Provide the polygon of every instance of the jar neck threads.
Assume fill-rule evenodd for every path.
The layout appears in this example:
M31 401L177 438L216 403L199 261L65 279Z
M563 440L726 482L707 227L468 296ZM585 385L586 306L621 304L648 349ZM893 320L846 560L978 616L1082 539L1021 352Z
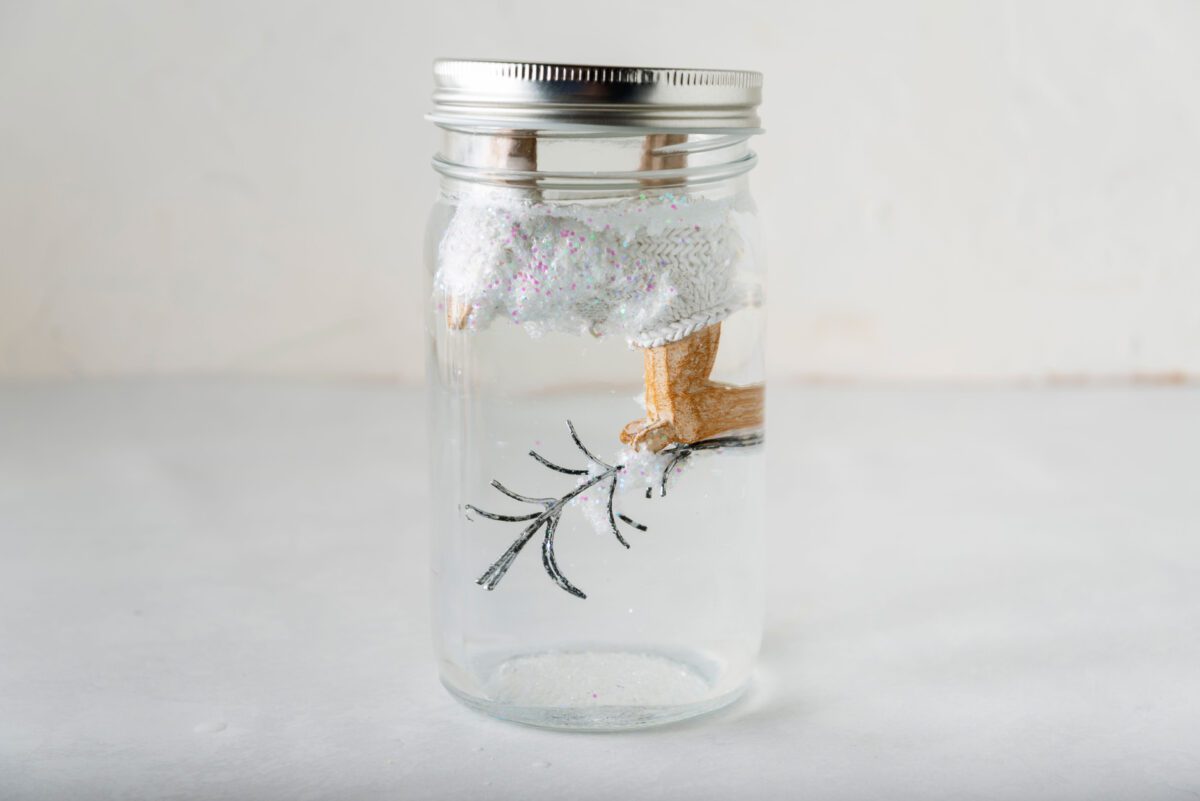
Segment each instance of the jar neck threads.
M464 182L537 191L621 192L656 187L680 187L721 182L747 173L757 162L748 142L753 131L715 134L675 132L596 131L585 133L443 129L442 147L433 160L434 169L446 178Z

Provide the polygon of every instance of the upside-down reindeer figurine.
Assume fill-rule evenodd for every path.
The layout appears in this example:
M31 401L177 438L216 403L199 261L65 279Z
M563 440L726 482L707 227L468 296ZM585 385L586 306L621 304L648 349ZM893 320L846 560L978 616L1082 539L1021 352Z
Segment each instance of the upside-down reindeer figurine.
M697 237L698 226L679 225L650 234L642 232L627 240L613 234L608 238L626 254L626 268L637 269L668 282L670 291L637 330L625 331L631 343L643 349L646 418L627 424L620 433L621 441L633 447L657 452L674 443L693 443L735 430L761 427L763 420L763 385L736 386L711 380L721 335L721 321L739 307L732 265L742 243L728 223ZM522 251L522 244L538 226L566 226L560 217L549 216L514 222L510 229L496 228L495 247L451 252L442 267L460 265L458 280L451 274L443 282L448 327L466 329L472 321L483 322L486 316L509 316L517 313L503 306L489 309L480 294L480 286L518 281L542 262L543 253ZM645 136L640 170L649 175L686 166L685 135L660 134ZM536 137L516 135L491 139L493 162L528 175L537 169ZM589 312L595 317L626 298L590 298ZM541 198L535 183L527 179L511 181L530 202ZM640 182L647 187L661 187L671 179L648 177ZM467 216L463 227L480 228L484 220ZM557 288L563 298L568 287L543 286L547 296ZM602 319L590 319L593 330L606 322Z
M633 449L659 454L659 495L666 495L668 478L677 466L697 452L759 445L763 418L763 385L736 386L712 380L724 319L757 298L736 276L744 249L731 206L669 195L664 172L685 166L686 136L667 134L645 136L639 183L662 189L624 206L551 204L543 200L534 176L537 169L536 136L516 134L488 139L488 160L513 172L508 193L458 203L440 244L437 286L450 330L480 328L501 319L546 329L621 335L643 351L646 417L626 424L618 438ZM522 523L522 533L477 581L493 590L528 542L542 531L542 559L546 572L559 587L581 599L587 596L564 577L555 558L555 537L562 513L573 500L593 488L607 499L607 527L623 547L630 547L617 522L644 532L647 528L613 509L623 463L609 464L587 449L568 420L569 434L587 463L583 467L561 466L530 450L529 455L549 470L576 477L576 485L559 497L521 496L496 480L491 486L511 499L542 508L526 514L499 514L467 504L467 511L495 521Z

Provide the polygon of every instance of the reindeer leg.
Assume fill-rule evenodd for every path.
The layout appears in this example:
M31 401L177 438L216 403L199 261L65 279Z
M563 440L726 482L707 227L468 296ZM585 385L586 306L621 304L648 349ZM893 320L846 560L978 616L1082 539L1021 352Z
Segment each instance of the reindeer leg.
M523 171L536 171L538 161L536 133L529 131L516 131L508 136L490 136L484 142L488 149L486 161L494 166ZM474 310L470 299L451 296L446 296L445 301L447 327L452 330L462 330L467 328L471 315ZM525 195L534 200L540 200L541 194L535 181L522 180L507 182L513 186L522 187Z

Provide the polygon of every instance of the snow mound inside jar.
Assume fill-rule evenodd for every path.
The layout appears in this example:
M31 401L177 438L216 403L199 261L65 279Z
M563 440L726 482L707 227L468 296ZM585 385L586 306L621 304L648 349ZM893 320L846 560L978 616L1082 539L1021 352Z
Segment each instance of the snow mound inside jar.
M460 198L439 244L435 294L463 314L463 327L482 330L501 318L522 326L532 336L547 332L589 333L595 336L617 335L642 348L662 345L720 321L747 302L747 291L737 279L739 264L747 254L732 202L663 194L603 203L549 203L466 196Z
M498 702L535 707L671 706L695 703L705 698L710 692L710 685L698 671L684 663L655 654L594 651L577 652L553 652L520 656L501 664L487 683L489 695Z

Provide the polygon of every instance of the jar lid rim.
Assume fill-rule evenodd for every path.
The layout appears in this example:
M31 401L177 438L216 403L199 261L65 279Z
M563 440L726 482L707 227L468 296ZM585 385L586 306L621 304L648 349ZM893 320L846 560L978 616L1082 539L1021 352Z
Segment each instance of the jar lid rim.
M462 59L439 59L434 62L433 110L428 119L443 127L530 130L569 128L622 129L681 131L759 131L761 122L756 110L761 101L762 73L742 70L610 66Z

